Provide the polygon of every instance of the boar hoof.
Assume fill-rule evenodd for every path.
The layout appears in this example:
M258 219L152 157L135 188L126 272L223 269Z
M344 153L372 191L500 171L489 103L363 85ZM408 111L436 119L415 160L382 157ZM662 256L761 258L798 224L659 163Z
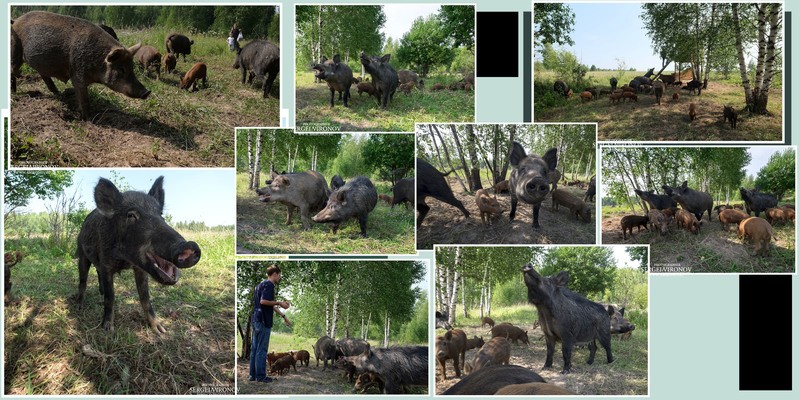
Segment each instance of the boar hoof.
M114 325L112 321L104 321L102 325L104 330L111 332L114 330Z
M167 332L166 330L160 323L156 321L152 321L151 324L151 328L157 335L160 334L164 334Z
M565 375L570 373L570 370L565 369L561 371L560 374Z

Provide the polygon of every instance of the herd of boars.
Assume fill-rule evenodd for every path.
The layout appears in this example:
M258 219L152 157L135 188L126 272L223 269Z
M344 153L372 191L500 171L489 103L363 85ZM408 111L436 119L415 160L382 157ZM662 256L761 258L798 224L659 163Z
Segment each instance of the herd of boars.
M793 204L785 204L778 206L778 200L774 194L762 192L757 188L749 189L742 187L739 190L743 203L714 205L714 201L709 193L689 188L686 180L679 186L662 185L661 189L666 194L658 194L654 191L635 189L635 193L648 205L649 210L646 215L624 215L620 222L624 241L628 238L628 233L633 237L633 228L636 227L639 233L643 227L646 231L657 232L665 236L669 231L669 226L674 222L676 226L694 234L699 234L703 225L712 222L713 213L717 214L715 219L719 221L722 230L728 231L733 223L738 229L738 237L745 241L750 240L754 245L756 255L769 256L771 240L777 240L772 228L775 224L790 222L794 225L795 213ZM707 216L707 221L703 221L703 216ZM764 212L764 218L760 217Z
M152 71L160 81L162 64L166 73L174 72L180 55L186 61L194 41L179 33L170 33L165 40L166 56L162 59L162 55L155 47L140 43L127 47L121 44L112 28L74 17L43 11L30 11L11 21L11 91L15 93L21 68L25 63L38 72L47 87L54 94L58 96L59 92L52 79L57 79L63 82L71 81L75 90L81 119L86 120L90 118L88 85L100 83L115 91L132 98L146 99L152 93L137 78L133 65L137 63L148 76ZM251 82L255 76L262 81L263 97L267 97L279 70L280 52L277 46L265 40L253 40L238 51L232 68L241 69L242 83ZM197 90L197 82L207 83L208 65L203 62L197 62L181 77L180 88Z

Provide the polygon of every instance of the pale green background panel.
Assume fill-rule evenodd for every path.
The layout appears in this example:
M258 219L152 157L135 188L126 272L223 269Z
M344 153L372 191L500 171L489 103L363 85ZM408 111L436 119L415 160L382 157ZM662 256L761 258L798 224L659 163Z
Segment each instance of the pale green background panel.
M793 392L738 392L738 326L738 278L734 276L656 276L651 277L650 322L650 398L654 400L697 399L769 399L796 399L800 372L797 364L799 345L793 345ZM522 121L522 76L518 78L480 78L477 84L477 120L483 122L505 122ZM289 121L293 121L293 41L293 2L284 1L281 8L282 22L282 70L281 74L283 107L290 110ZM5 83L0 86L0 107L8 108L9 91L8 28L0 30L3 60L0 64L0 76L6 77ZM478 0L478 11L529 11L531 2L527 1ZM765 330L763 337L743 338L749 345L762 347L766 353L787 351L790 343L771 343L769 339L769 321L755 320L743 322L763 324ZM793 329L795 338L800 336L799 307L796 295L793 299ZM795 18L792 36L794 43L792 65L798 66L797 54L800 50L800 39L797 34L797 18ZM787 2L786 10L792 12L800 11L800 2ZM225 1L199 2L190 4L232 4L243 3ZM0 11L0 20L8 21L8 7L3 7ZM81 1L85 4L113 4L113 1ZM791 133L793 143L797 143L800 138L795 127ZM757 298L750 298L746 300L762 303L764 307L770 307L769 303ZM432 258L432 251L420 253L421 258ZM800 111L796 95L792 111ZM361 396L334 396L338 398L356 399ZM522 72L522 49L520 48L520 72ZM792 278L794 285L799 281L795 274ZM415 3L438 3L442 2L418 1ZM597 23L599 28L611 22ZM406 396L394 396L391 398L409 398ZM762 368L771 368L766 362ZM601 397L581 397L589 399Z

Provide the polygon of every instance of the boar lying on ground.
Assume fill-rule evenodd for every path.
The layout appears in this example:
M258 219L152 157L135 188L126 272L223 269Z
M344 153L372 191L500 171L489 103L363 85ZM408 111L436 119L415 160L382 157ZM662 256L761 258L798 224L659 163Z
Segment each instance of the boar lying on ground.
M581 220L586 223L591 222L591 210L582 200L570 193L564 189L556 189L552 191L552 207L557 211L560 204L570 209L570 214L574 214L576 218Z
M515 365L493 365L481 369L470 374L465 377L445 391L442 395L493 395L500 389L509 385L536 382L546 382L543 378L529 368Z
M633 236L633 228L636 227L638 228L637 232L640 232L642 227L649 231L647 225L649 221L648 216L631 215L627 215L622 218L620 222L623 233L623 240L627 239L626 234L627 231L630 231L631 236Z
M751 217L739 223L739 235L743 240L750 238L755 245L755 255L758 255L761 251L763 256L769 256L770 243L773 238L778 239L774 237L771 225L764 219L757 217Z
M493 394L495 395L516 396L526 395L527 396L543 396L566 395L577 395L577 394L559 386L553 384L540 382L532 382L525 384L516 384L503 387Z
M481 219L484 224L491 225L493 216L499 216L503 211L496 197L490 195L487 189L479 189L476 193L475 200L481 215Z
M38 72L49 90L56 95L61 94L54 84L53 78L66 82L70 79L75 90L80 115L83 120L89 119L89 95L88 86L94 83L101 83L113 90L133 98L146 99L150 93L137 79L133 67L133 55L140 48L139 44L126 48L95 24L82 19L41 11L31 11L17 18L11 26L10 38L11 42L10 56L11 60L11 92L16 92L16 78L20 76L20 68L25 63Z

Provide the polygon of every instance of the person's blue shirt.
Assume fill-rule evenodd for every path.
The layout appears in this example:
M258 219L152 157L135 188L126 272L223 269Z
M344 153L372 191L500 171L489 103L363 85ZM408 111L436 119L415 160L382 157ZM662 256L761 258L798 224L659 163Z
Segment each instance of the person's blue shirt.
M275 297L275 287L273 282L268 279L266 279L257 286L254 295L254 311L252 319L253 322L257 321L261 321L267 329L273 327L273 306L262 305L260 300L265 300L274 301Z

